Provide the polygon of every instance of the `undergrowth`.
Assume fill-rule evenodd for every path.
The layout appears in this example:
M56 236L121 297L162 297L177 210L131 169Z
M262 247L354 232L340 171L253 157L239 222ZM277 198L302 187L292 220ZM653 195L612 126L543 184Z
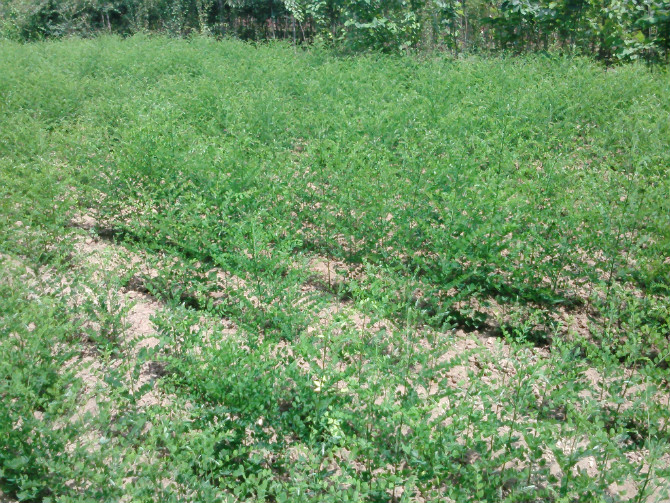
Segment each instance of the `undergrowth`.
M299 52L292 47L137 36L18 45L0 41L0 256L1 398L7 412L0 417L0 489L13 498L30 501L406 501L665 501L670 467L668 385L670 317L670 109L668 73L633 65L606 71L587 60L546 57L460 60L383 56L337 57L317 49ZM161 306L150 319L159 344L141 350L130 334L128 292ZM126 259L83 267L82 239L125 252ZM147 406L142 398L151 389L170 398ZM85 380L88 366L100 376L95 388ZM89 396L98 396L95 409L80 412ZM156 368L149 383L140 379L149 364ZM94 222L81 226L81 214Z

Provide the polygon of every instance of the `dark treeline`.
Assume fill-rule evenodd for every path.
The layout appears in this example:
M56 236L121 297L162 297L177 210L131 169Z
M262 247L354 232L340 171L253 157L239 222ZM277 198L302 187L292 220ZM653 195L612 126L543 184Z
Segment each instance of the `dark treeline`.
M508 51L513 52L555 50L592 55L607 62L641 59L667 62L670 44L670 0L0 0L0 36L20 40L30 40L76 34L85 36L103 31L124 34L152 31L184 36L196 33L218 36L233 36L248 40L289 39L296 43L320 43L335 44L347 50L403 51L408 49L464 51Z

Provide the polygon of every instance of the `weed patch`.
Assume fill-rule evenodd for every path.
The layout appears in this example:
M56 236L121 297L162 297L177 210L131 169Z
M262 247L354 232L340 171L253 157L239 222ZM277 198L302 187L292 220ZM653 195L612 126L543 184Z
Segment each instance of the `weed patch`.
M20 45L0 42L0 74L13 77L2 85L0 167L0 396L7 412L0 417L0 489L11 498L28 501L488 501L665 501L669 479L670 249L668 80L666 74L633 64L608 72L582 58L450 59L385 56L346 58L274 44L255 46L202 39L168 42L162 37L103 38ZM198 72L180 72L184 61L198 60ZM106 70L86 71L104 52Z

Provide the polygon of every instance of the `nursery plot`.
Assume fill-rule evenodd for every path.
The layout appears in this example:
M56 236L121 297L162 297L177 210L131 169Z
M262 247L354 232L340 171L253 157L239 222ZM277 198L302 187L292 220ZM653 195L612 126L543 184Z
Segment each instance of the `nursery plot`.
M346 59L317 48L304 51L281 45L252 46L233 41L105 38L22 45L0 42L0 174L0 348L0 394L8 413L0 418L0 494L11 500L54 501L627 501L667 501L670 470L670 176L670 82L666 73L634 65L607 70L586 60L548 56L511 59L367 56Z

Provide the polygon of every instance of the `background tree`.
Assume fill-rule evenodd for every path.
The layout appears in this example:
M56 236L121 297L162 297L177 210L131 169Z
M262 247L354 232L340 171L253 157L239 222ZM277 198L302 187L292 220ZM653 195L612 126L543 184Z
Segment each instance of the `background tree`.
M20 40L31 40L76 34L86 36L101 32L112 32L125 35L143 31L157 31L179 36L197 33L219 36L233 36L248 40L287 39L295 43L315 42L330 44L349 51L375 50L389 52L423 49L455 51L539 51L553 50L590 54L607 62L625 61L642 58L651 61L667 61L670 50L670 0L3 0L0 4L0 36Z

